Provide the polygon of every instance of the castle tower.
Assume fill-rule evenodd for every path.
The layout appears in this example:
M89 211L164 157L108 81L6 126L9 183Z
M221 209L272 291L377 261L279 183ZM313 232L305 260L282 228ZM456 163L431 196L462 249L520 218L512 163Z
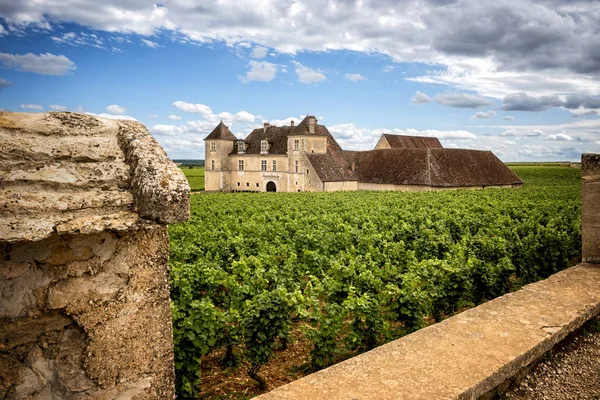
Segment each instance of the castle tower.
M293 131L288 137L288 156L289 160L288 181L288 187L293 191L303 191L307 190L307 176L309 169L309 163L306 154L325 154L327 150L327 135L320 129L315 116L309 115L302 120L297 126L293 127Z
M230 190L230 168L228 156L233 150L237 139L232 133L226 125L221 121L217 126L205 139L205 191L215 191Z

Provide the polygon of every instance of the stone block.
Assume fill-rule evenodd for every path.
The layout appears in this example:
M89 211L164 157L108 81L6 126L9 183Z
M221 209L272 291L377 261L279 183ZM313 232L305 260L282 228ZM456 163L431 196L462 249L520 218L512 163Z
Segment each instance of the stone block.
M98 275L90 276L75 277L60 281L57 284L50 288L48 294L47 307L51 309L65 308L68 305L77 302L100 301L115 299L119 291L125 287L127 283L127 278L107 273L99 273Z
M600 263L600 155L596 154L583 154L582 157L582 251L582 260L585 262Z
M86 391L95 387L94 382L89 379L82 368L82 362L83 352L86 347L85 338L82 332L75 328L71 328L64 331L61 342L59 354L55 363L59 379L62 385L70 392L81 392Z
M74 322L69 318L57 313L47 314L37 318L22 318L9 322L4 320L0 325L0 351L6 351L20 345L36 341L39 336L47 332L60 330Z

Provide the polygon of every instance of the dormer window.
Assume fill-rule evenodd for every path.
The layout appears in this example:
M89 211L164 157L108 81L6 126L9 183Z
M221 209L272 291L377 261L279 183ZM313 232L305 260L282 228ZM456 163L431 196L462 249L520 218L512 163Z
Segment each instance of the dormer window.
M245 144L243 140L239 140L237 150L238 154L244 153L245 151Z
M263 140L265 139L261 140L261 154L268 154L269 146L268 140Z

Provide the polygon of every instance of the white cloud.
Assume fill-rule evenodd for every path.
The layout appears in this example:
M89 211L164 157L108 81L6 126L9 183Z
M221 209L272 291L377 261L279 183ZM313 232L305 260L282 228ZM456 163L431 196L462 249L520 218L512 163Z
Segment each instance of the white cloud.
M492 110L489 110L485 112L481 111L477 112L470 117L473 119L489 119L494 117L495 115L496 117L496 112Z
M388 73L394 70L397 67L390 65L385 66L382 70L383 72Z
M508 121L512 121L516 118L513 116L507 116L509 115L505 116L501 119Z
M439 94L434 97L434 101L439 104L450 107L461 108L479 108L486 107L492 103L488 100L481 96L468 94L464 93L445 93L443 94Z
M421 104L430 103L432 100L429 96L417 90L415 96L412 97L411 102L417 104Z
M86 46L93 47L101 49L105 49L104 41L101 37L94 33L81 32L78 34L74 32L63 33L61 36L51 36L52 41L58 44L63 44L73 46Z
M0 36L3 36L8 34L8 33L4 27L4 26L0 24Z
M67 110L67 106L61 105L51 105L48 107L50 110L59 111L65 111Z
M43 110L44 107L42 105L32 104L21 104L20 107L21 109L36 110Z
M207 115L212 114L212 110L207 106L203 104L199 104L189 103L182 101L176 101L171 104L181 110L187 112L196 114L200 114Z
M363 80L366 80L367 78L359 74L355 73L351 74L347 73L346 75L345 73L345 78L350 81L355 82Z
M261 59L265 57L266 56L268 52L268 48L260 46L258 46L254 48L252 52L252 57L255 58Z
M1 78L0 79L0 89L6 88L12 86L12 82L9 81L5 79Z
M141 42L148 47L152 48L156 48L161 47L159 44L153 41L146 39L141 39Z
M171 113L168 117L168 119L175 120L181 120L182 118L180 116L172 114Z
M278 66L274 64L264 61L257 61L251 60L248 64L249 69L245 76L238 76L238 77L242 83L247 83L251 81L255 81L268 82L273 80L277 74L277 70Z
M542 136L543 132L542 130L535 129L531 130L513 129L508 129L500 134L500 136L505 137L537 137Z
M321 70L317 69L312 69L307 67L303 65L298 62L293 61L292 63L295 65L295 71L298 76L298 82L308 84L317 83L326 80L326 76L322 72Z
M106 107L106 111L111 114L114 115L124 115L127 110L126 108L115 104L114 104Z
M157 124L159 125L155 125L150 128L151 133L158 135L164 135L171 136L179 134L185 132L185 128L181 126L173 125Z
M149 113L148 118L153 119L159 118L159 116L155 114L150 114Z
M557 141L572 141L577 140L572 137L568 135L563 133L560 133L555 135L550 135L544 140Z
M117 115L105 113L99 113L85 112L85 114L86 114L97 117L116 120L124 120L137 121L137 119L131 116L125 115Z
M64 55L55 55L50 53L46 53L38 55L32 53L28 53L23 55L16 54L0 53L0 62L3 68L16 70L26 72L30 72L47 75L64 75L75 70L76 68L75 64Z

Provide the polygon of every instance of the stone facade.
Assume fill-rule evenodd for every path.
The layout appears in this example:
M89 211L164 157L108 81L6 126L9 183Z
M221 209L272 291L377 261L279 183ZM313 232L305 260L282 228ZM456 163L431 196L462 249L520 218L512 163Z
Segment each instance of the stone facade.
M600 263L600 213L598 205L600 204L600 154L583 154L581 163L582 173L582 258L583 262Z
M169 285L167 224L189 218L189 187L183 175L141 124L122 121L111 121L73 113L30 114L0 113L0 139L7 145L0 148L0 199L6 205L0 213L0 369L0 399L174 399L173 348Z

